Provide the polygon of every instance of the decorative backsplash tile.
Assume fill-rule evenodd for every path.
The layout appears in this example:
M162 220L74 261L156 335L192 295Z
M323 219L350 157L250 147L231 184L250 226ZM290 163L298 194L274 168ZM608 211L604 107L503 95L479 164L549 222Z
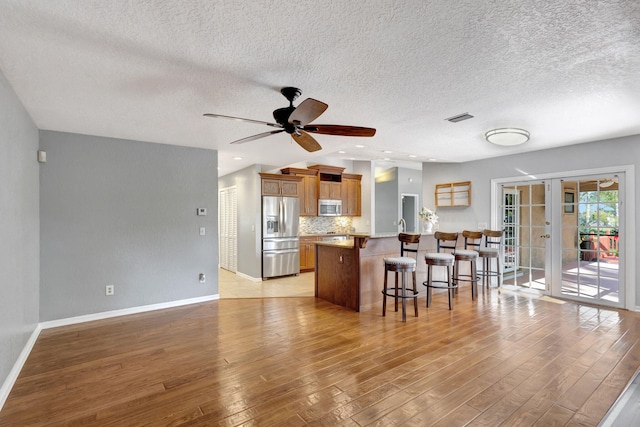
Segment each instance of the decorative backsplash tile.
M336 217L319 217L301 216L299 223L299 234L324 234L328 233L347 234L351 232L352 222L352 218L344 216Z

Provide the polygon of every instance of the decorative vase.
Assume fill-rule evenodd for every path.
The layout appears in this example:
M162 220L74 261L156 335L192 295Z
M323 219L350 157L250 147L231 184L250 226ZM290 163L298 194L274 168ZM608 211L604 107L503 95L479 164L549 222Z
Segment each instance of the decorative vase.
M423 221L423 233L432 233L433 229L433 223L429 221Z

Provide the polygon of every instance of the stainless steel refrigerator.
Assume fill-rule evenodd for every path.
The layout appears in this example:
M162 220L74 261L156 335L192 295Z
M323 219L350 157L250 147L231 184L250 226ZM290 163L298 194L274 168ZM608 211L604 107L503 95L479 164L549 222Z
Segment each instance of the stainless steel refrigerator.
M273 277L296 274L300 273L299 258L299 239L298 235L299 223L299 199L293 197L263 196L262 201L262 275L263 279Z

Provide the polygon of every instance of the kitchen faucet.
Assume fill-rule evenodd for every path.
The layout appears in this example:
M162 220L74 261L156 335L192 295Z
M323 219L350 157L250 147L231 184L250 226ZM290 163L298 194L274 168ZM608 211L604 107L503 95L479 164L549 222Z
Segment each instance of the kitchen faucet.
M406 232L406 222L404 218L400 218L398 223L401 227L401 232Z

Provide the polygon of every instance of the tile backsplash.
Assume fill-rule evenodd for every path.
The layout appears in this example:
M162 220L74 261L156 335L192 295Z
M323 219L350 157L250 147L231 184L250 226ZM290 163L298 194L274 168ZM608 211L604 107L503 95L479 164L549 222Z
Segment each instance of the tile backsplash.
M336 217L321 217L301 216L299 223L299 234L321 234L330 233L347 234L351 232L352 222L352 218L344 216Z

